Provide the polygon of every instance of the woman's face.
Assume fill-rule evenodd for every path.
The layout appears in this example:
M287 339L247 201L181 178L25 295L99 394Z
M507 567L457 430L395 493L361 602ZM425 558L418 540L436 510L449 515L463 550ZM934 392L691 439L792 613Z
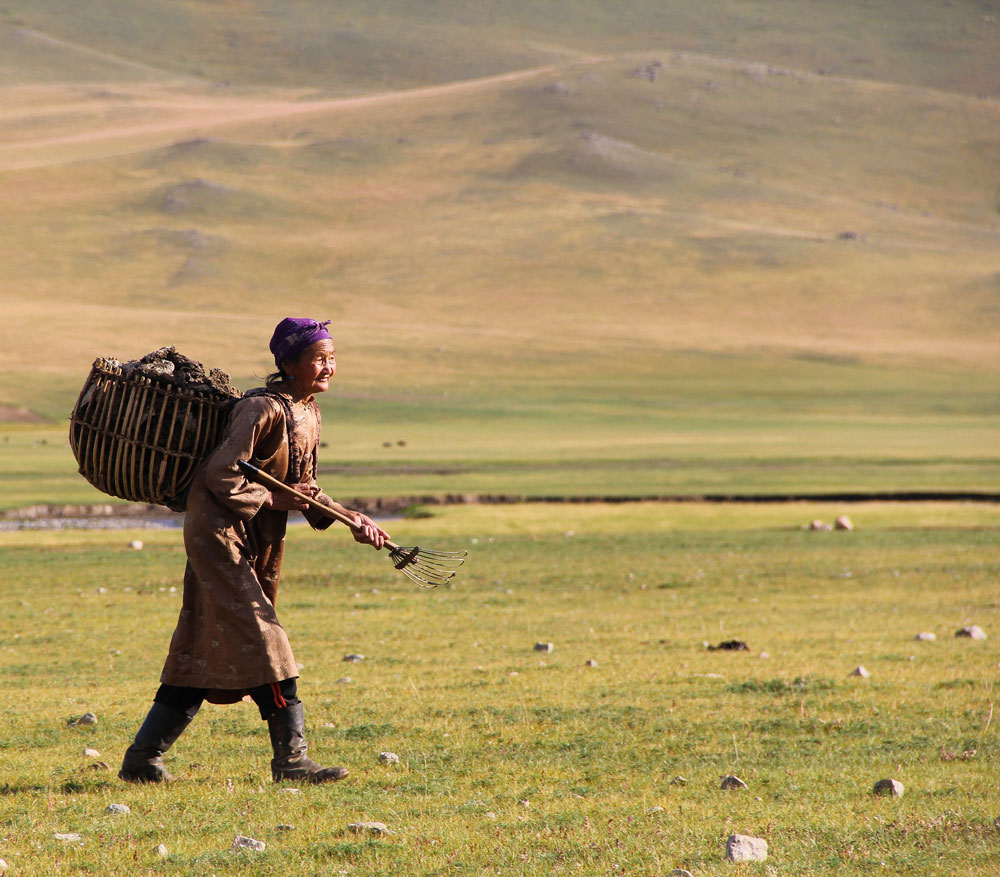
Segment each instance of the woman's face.
M333 340L325 339L315 343L306 349L293 361L286 361L282 368L289 377L289 382L300 397L304 399L317 393L325 392L329 387L329 382L336 372L335 346Z

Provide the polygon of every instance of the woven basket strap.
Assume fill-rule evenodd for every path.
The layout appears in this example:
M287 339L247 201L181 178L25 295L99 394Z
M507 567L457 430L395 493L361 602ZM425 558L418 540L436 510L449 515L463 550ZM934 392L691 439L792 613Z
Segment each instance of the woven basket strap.
M298 443L294 440L298 433L291 403L284 395L264 388L258 391L251 391L245 395L265 395L278 401L284 413L288 438L289 460L285 483L290 484L303 483L308 475L314 481L317 474L317 447L313 447L308 459L304 459L300 452ZM310 400L309 407L318 421L320 417L319 409L314 400Z

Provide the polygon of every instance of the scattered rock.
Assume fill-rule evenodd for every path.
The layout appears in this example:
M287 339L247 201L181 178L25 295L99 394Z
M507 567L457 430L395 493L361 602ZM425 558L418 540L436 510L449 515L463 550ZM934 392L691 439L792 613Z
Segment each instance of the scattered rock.
M554 644L549 642L536 642L533 649L537 652L550 653L554 651Z
M69 720L68 725L72 727L91 726L97 725L98 721L96 716L93 712L88 712L78 718Z
M522 799L517 802L519 807L526 808L530 808L530 801L527 799Z
M163 843L157 845L154 851L157 856L161 858L167 858L169 855L169 850Z
M693 877L692 872L684 869L674 869L668 873L668 877Z
M674 777L670 781L670 785L679 786L684 786L688 783L685 777L679 775Z
M871 673L863 666L860 665L854 669L849 675L854 677L869 678Z
M334 684L352 684L353 682L352 677L343 677L336 680Z
M585 667L594 668L598 667L598 662L593 659L588 659L584 664Z
M0 875L6 874L9 867L6 861L0 858Z
M83 754L85 757L97 759L101 757L101 753L95 749L89 748L84 748Z
M294 830L294 826L290 824L280 824L276 826L275 830L279 832L288 832Z
M809 531L830 531L834 528L829 524L821 520L813 519L808 526Z
M106 807L105 812L109 813L109 814L124 815L130 814L131 810L127 805L115 803L111 803Z
M766 840L750 836L738 834L733 834L726 840L726 858L731 861L766 861L768 846Z
M496 813L493 811L487 811L484 815L487 819L495 821L498 818Z
M850 518L846 515L842 515L835 520L834 527L836 530L853 531L853 524Z
M105 762L99 760L91 763L87 765L87 769L94 771L106 770L110 770L110 766Z
M398 764L400 760L399 756L392 752L385 751L380 753L378 757L379 762L387 765Z
M238 852L246 850L262 852L266 849L266 842L258 840L246 836L236 835L230 849L233 852Z
M904 785L893 779L887 778L878 781L873 788L873 793L877 796L881 796L902 797L904 793Z
M915 636L915 640L920 641L936 641L936 635L931 632L920 632Z
M133 550L143 550L143 542L140 540L133 540L128 543L128 547Z
M295 788L283 788L279 790L282 793L292 795L296 795L300 794L301 789Z
M746 783L735 775L727 775L722 778L721 789L726 790L746 790L748 787Z
M368 834L374 836L381 836L395 833L389 830L385 823L379 822L358 822L348 824L347 830L355 834Z
M356 663L364 660L364 656L360 654L355 654L354 653L345 655L342 659L343 662Z
M717 650L738 651L748 651L749 649L748 645L743 641L733 639L735 640L724 641L715 646L709 645L708 650L713 651Z
M65 842L81 842L81 835L77 833L57 833L54 834L54 839Z
M972 625L970 626L964 627L955 632L955 636L961 638L968 638L976 640L985 640L987 636L984 630L977 625Z

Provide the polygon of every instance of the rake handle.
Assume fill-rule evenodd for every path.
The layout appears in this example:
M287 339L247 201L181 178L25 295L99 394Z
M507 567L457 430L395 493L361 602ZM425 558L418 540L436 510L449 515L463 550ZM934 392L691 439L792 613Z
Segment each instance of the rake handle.
M353 530L357 530L361 527L347 516L286 484L245 460L238 460L237 464L241 471L250 479L272 488L276 488L305 502L311 507L327 516L348 526ZM399 546L387 539L383 545L391 550L399 549Z

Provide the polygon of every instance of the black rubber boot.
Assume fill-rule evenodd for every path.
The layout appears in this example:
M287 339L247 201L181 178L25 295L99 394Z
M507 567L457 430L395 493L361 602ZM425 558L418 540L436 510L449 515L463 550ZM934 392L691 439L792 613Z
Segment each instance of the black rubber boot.
M192 721L192 716L155 701L133 742L126 751L121 769L118 774L120 779L135 783L153 783L168 782L173 779L162 764L162 756L171 746Z
M267 719L274 756L271 763L273 781L290 780L303 781L311 783L322 783L340 780L348 776L348 770L342 767L323 767L308 757L307 753L308 749L304 733L304 716L302 703L297 703L278 710Z

